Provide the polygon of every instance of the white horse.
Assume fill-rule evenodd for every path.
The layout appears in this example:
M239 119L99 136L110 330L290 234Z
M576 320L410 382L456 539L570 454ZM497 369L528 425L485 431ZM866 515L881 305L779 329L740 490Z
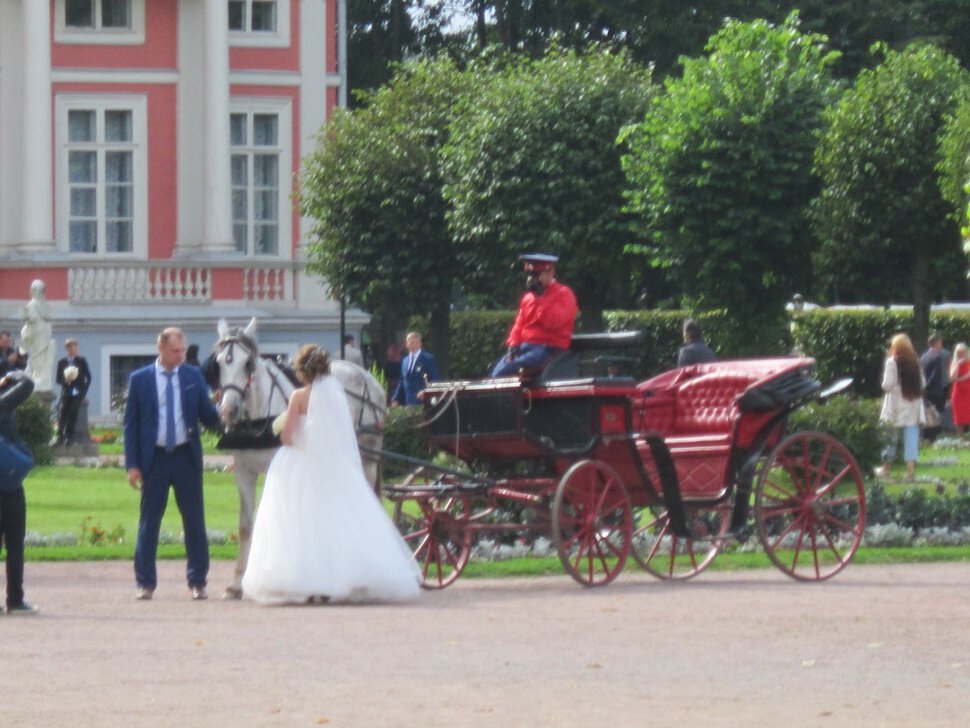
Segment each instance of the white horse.
M225 319L220 319L217 330L219 337L212 356L218 369L219 413L226 432L219 446L231 451L240 501L239 528L239 554L232 583L225 590L225 598L238 598L242 596L241 581L248 562L256 505L256 484L259 473L265 473L279 445L278 438L272 434L272 420L285 410L294 387L284 371L273 361L259 357L256 338L257 322L255 316L244 330L230 329ZM376 492L380 493L381 460L374 452L380 450L383 442L383 426L386 413L384 388L370 373L355 364L342 360L332 360L331 373L344 387L360 444L370 450L361 452L366 477Z

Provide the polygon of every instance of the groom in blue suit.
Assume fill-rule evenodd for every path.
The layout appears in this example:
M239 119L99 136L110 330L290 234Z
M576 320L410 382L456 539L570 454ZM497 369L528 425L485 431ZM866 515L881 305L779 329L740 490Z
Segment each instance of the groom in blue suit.
M183 366L186 351L185 336L179 328L169 327L158 336L158 358L154 363L136 371L130 376L124 420L125 457L128 481L132 488L141 490L140 513L134 564L137 586L136 599L150 600L157 584L156 555L161 522L168 502L169 487L174 487L176 502L182 517L187 557L187 580L193 599L205 599L209 559L203 504L203 462L199 422L213 428L219 426L219 418L200 370L192 366Z
M391 398L391 406L404 405L418 405L421 401L419 395L425 388L427 383L438 380L438 374L436 362L433 356L422 349L422 339L420 333L412 332L406 336L406 344L409 354L402 359L401 366L401 376L397 386Z

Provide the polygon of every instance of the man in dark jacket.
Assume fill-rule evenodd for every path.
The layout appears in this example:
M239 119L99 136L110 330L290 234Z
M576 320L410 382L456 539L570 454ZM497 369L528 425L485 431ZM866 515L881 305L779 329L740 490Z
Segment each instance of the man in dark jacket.
M677 362L678 368L692 364L711 362L716 360L715 354L703 341L700 327L694 319L685 319L683 326L683 336L684 346L679 350Z
M62 444L71 444L74 440L76 424L81 405L87 394L92 378L89 366L85 358L79 354L79 342L72 337L65 341L66 356L58 361L56 376L56 381L61 387L57 443Z
M26 504L22 481L13 482L0 473L0 533L6 553L6 614L11 615L34 615L39 610L24 599L23 585L24 567L24 543L26 528ZM25 446L18 430L15 409L30 396L34 386L33 381L21 370L9 372L0 379L0 434L10 442Z

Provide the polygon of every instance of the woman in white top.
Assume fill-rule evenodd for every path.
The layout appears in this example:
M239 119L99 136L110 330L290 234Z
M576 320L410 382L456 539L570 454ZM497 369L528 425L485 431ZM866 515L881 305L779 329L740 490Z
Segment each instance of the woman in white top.
M912 483L918 455L920 425L926 422L922 396L924 382L918 356L909 337L901 333L893 336L889 354L885 362L882 384L884 395L880 421L893 428L892 438L883 453L883 465L877 469L877 476L889 477L890 466L897 453L899 437L902 433L907 472L906 479Z

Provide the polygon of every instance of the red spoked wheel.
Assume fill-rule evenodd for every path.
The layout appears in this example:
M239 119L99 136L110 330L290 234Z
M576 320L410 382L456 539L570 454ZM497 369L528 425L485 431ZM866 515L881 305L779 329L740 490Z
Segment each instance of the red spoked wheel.
M817 432L800 432L785 438L771 453L762 466L755 493L755 514L759 537L770 559L778 568L795 579L810 581L824 580L841 571L853 557L861 542L864 533L866 512L863 480L856 461L844 445L828 434Z
M609 583L623 570L630 548L632 537L632 510L626 488L611 467L599 461L585 460L573 464L561 479L556 491L552 508L552 536L564 568L574 579L585 586L596 586Z
M705 570L714 560L726 539L731 520L732 503L724 503L714 506L703 508L685 506L687 525L693 535L689 537L679 536L672 531L668 510L660 504L636 510L634 516L634 527L632 549L633 556L643 569L659 579L685 580L693 577Z
M458 578L469 559L471 548L471 533L467 528L471 512L471 500L469 496L457 493L438 495L429 490L422 491L421 485L428 485L432 479L422 467L408 476L400 488L414 488L414 495L405 495L394 499L393 521L414 555L421 569L423 587L427 589L439 589L449 586ZM436 485L447 485L450 479L446 477L436 481Z

